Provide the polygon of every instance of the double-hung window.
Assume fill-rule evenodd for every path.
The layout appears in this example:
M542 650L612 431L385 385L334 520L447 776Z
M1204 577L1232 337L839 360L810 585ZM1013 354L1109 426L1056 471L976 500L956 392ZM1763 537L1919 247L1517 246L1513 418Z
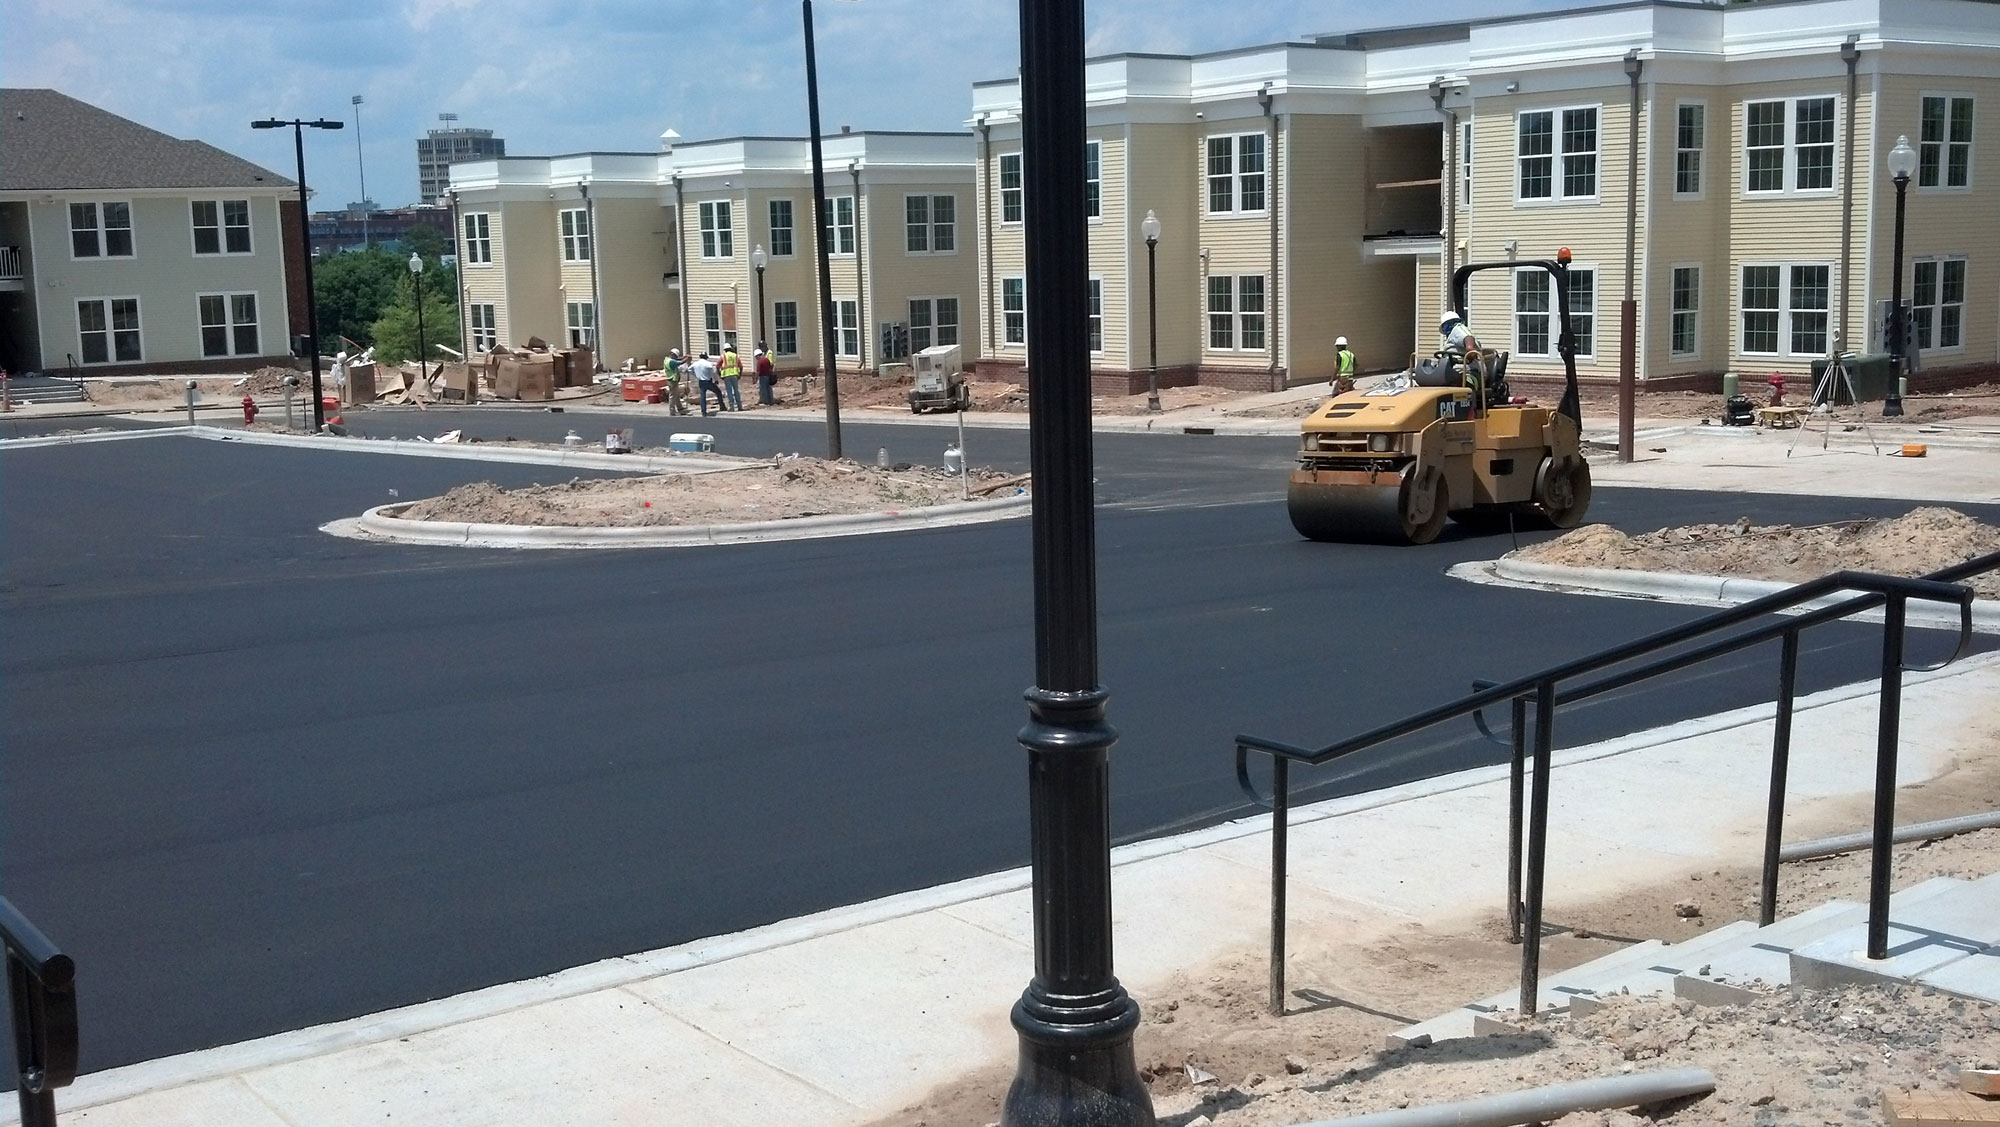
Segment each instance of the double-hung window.
M838 300L836 304L836 324L837 352L839 356L860 357L861 330L859 325L858 304L857 300Z
M789 199L773 199L768 201L768 225L769 253L774 257L789 257L794 255L794 222L793 201Z
M733 304L710 302L703 305L705 350L711 358L719 358L726 346L734 346L736 342L735 324L735 309Z
M566 307L567 346L574 348L583 347L595 348L595 332L596 322L594 302L567 302Z
M1745 192L1753 194L1832 191L1834 184L1836 99L1830 95L1788 99L1745 102Z
M828 200L831 224L831 230L822 230L822 237L832 255L852 255L856 253L856 237L855 196L849 195L833 197Z
M1967 188L1970 182L1970 162L1973 133L1974 98L1968 96L1924 95L1921 99L1921 121L1917 185L1921 188Z
M252 253L249 200L193 200L191 206L194 252L198 255L226 254L235 255Z
M251 293L201 295L197 299L203 357L254 356L260 353L256 294Z
M83 364L100 364L114 362L138 362L143 360L138 297L129 298L84 299L77 302L80 353Z
M1679 357L1693 357L1699 353L1700 268L1696 266L1675 266L1671 272L1671 303L1670 354Z
M1560 321L1555 312L1553 278L1544 270L1537 268L1516 271L1514 278L1515 353L1527 356L1559 356ZM1568 273L1569 309L1577 356L1586 357L1594 354L1595 290L1595 268L1571 267Z
M1208 137L1206 147L1206 171L1208 190L1208 210L1210 214L1261 213L1266 210L1266 137L1262 132Z
M1085 147L1085 170L1086 216L1089 220L1101 218L1101 143L1097 141L1088 141Z
M1021 277L1008 277L1001 280L1002 315L1004 331L1002 340L1005 345L1025 345L1026 331L1025 279Z
M798 332L798 303L794 301L778 301L773 304L773 342L776 354L783 356L794 356L799 353Z
M585 209L567 209L559 211L559 224L563 262L589 262L592 256L589 212Z
M1828 343L1828 310L1830 306L1830 267L1824 264L1759 264L1742 266L1741 278L1739 351L1745 354L1807 356L1825 355Z
M906 252L912 254L955 253L955 195L909 195L905 197L906 219Z
M1088 278L1087 319L1087 335L1088 351L1094 354L1103 352L1102 280L1096 277Z
M1458 204L1459 208L1470 208L1474 184L1473 171L1473 123L1468 120L1461 123L1460 160L1462 183Z
M475 354L489 351L498 344L496 309L491 303L473 303L468 305L468 319L471 336L471 347Z
M1023 154L1011 153L998 156L1001 217L1002 223L1020 223L1023 219Z
M463 215L464 252L467 265L486 265L491 263L492 259L489 213L474 212Z
M1681 103L1676 106L1676 134L1674 195L1681 197L1699 197L1702 193L1703 161L1705 137L1705 105L1701 103Z
M1235 276L1211 275L1207 286L1208 346L1211 351L1263 351L1266 346L1265 279L1263 275Z
M733 257L732 203L727 200L701 201L699 208L699 218L701 254L702 259L727 259Z
M1594 198L1597 194L1598 130L1598 106L1522 112L1517 117L1517 198L1521 200L1565 200Z
M912 353L920 352L929 347L959 344L959 306L957 297L938 297L934 298L914 298L909 301L909 347Z
M1966 259L1962 257L1918 259L1913 264L1912 309L1912 325L1916 346L1920 349L1956 349L1963 346L1963 319L1965 295Z
M72 241L72 255L76 258L111 257L133 257L134 249L130 204L123 202L86 202L69 204Z

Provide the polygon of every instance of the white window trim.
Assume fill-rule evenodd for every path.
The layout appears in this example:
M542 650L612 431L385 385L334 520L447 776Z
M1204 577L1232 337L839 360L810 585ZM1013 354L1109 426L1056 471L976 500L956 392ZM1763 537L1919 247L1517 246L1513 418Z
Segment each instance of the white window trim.
M773 302L772 309L771 344L776 356L800 356L799 343L801 333L799 311L800 302L792 299L778 299ZM780 333L786 330L779 323L777 312L779 305L788 305L792 306L793 322L789 330L792 334L792 349L788 351L784 350L779 343L782 339Z
M735 259L734 221L736 213L733 199L699 200L697 212L698 223L697 246L701 261L727 261ZM727 253L710 254L708 246L711 235L719 252L726 238L728 245ZM728 209L727 222L711 224L711 219L718 216L720 209Z
M1704 264L1697 262L1677 262L1669 264L1666 292L1668 309L1667 337L1669 356L1678 361L1699 359L1702 349L1702 320L1705 273ZM1677 311L1673 306L1673 281L1675 272L1684 269L1695 270L1694 305L1692 310L1693 320L1692 338L1695 346L1692 351L1678 352L1673 349L1673 317Z
M1268 218L1274 177L1272 166L1274 162L1268 135L1260 130L1208 134L1203 137L1201 151L1201 214L1203 218L1220 221ZM1212 175L1208 172L1209 142L1226 137L1231 140L1231 162L1232 210L1218 212L1210 209L1209 184ZM1264 143L1264 167L1261 172L1248 174L1241 171L1241 148L1239 138L1255 137ZM1252 210L1240 207L1243 196L1243 180L1246 175L1260 176L1264 183L1264 207Z
M73 298L69 304L73 315L77 306L84 302L98 302L105 306L106 326L107 360L100 362L89 362L84 360L81 321L80 315L76 320L77 359L79 366L97 367L129 363L144 363L146 355L144 331L144 303L137 293ZM115 338L116 331L113 327L111 303L130 299L139 306L139 358L135 360L121 360L117 358Z
M927 295L919 294L908 297L905 302L905 311L910 303L919 302L930 302L932 345L939 343L935 338L940 323L937 314L937 301L948 300L957 303L958 319L952 322L958 339L955 343L963 349L965 342L964 303L958 294L943 294ZM913 338L911 351L913 355L918 351ZM913 324L910 331L914 334Z
M1673 159L1666 170L1670 178L1671 196L1674 200L1696 202L1705 200L1707 186L1711 178L1712 168L1707 156L1711 131L1706 99L1681 99L1674 102L1674 116L1671 135ZM1691 106L1700 108L1702 121L1700 145L1694 149L1684 151L1679 144L1679 120L1681 108ZM1691 193L1682 192L1679 187L1679 155L1684 152L1697 153L1700 172L1697 190Z
M1025 159L1022 151L995 154L993 171L996 206L998 213L998 221L1001 226L1021 226L1025 218ZM1021 194L1021 219L1010 220L1006 218L1006 199L1008 190L1005 186L1004 166L1009 157L1020 162L1021 186L1013 190Z
M1794 267L1822 267L1828 269L1827 330L1830 341L1839 328L1835 323L1839 301L1837 264L1829 261L1808 259L1796 260L1753 259L1736 262L1731 285L1734 292L1731 355L1765 358L1806 359L1825 356L1824 350L1807 353L1790 352L1792 311L1791 272ZM1752 352L1744 347L1742 315L1746 312L1743 303L1743 273L1747 268L1774 267L1779 269L1778 352Z
M1599 202L1604 175L1604 119L1602 102L1523 108L1515 111L1512 120L1515 155L1512 165L1512 194L1515 207L1535 208ZM1589 109L1596 114L1594 133L1597 145L1589 152L1596 160L1592 194L1572 196L1564 194L1563 158L1581 153L1569 153L1563 146L1563 113ZM1521 162L1526 159L1520 150L1520 119L1525 115L1543 113L1551 116L1551 193L1548 197L1521 197Z
M1793 197L1814 199L1837 196L1840 189L1840 171L1842 157L1843 123L1846 110L1843 96L1833 92L1810 92L1777 97L1744 98L1739 103L1738 125L1742 142L1737 157L1741 170L1739 192L1744 199L1770 199ZM1832 181L1827 188L1801 189L1795 187L1798 167L1796 132L1796 112L1799 101L1829 99L1833 101ZM1777 190L1751 190L1750 185L1751 170L1749 158L1748 111L1752 103L1781 102L1784 106L1782 187ZM1818 265L1812 262L1786 263L1786 265Z
M489 302L467 302L468 327L472 336L471 349L475 354L485 352L498 343L499 337L497 310L497 304ZM477 324L479 309L485 309L492 324L484 326ZM491 334L494 340L484 345L477 344L483 334Z
M261 293L253 290L237 290L233 291L203 291L195 294L197 345L203 359L229 358L264 355L262 322L264 313L264 304ZM228 349L223 353L211 355L201 346L200 335L205 326L201 320L200 305L202 298L219 297L225 301L225 323L221 326L227 333ZM232 299L241 296L255 297L257 304L257 320L251 323L258 331L258 350L253 352L237 352L234 331L239 325L234 320L234 307Z
M1976 184L1976 156L1979 118L1976 95L1970 91L1920 90L1918 97L1918 115L1917 135L1919 158L1924 143L1921 138L1922 98L1947 98L1946 117L1946 140L1941 142L1940 163L1941 182L1936 186L1924 187L1919 184L1921 164L1918 173L1913 173L1910 189L1927 194L1954 194L1971 192ZM1967 148L1967 183L1961 186L1952 186L1945 182L1948 177L1950 144L1949 139L1950 99L1965 99L1974 102L1973 122L1974 136Z
M589 222L589 210L585 208L564 208L558 210L559 259L562 263L589 263L594 255L594 233ZM569 215L580 216L578 223L571 224L575 233L567 234L563 233L563 218ZM577 249L585 252L572 257L572 243L577 244Z
M1216 354L1267 354L1270 350L1270 319L1271 304L1268 274L1223 274L1218 272L1203 276L1200 294L1203 302L1201 329L1204 352ZM1226 348L1213 346L1209 318L1223 314L1209 309L1209 295L1208 286L1211 279L1223 277L1230 278L1231 308L1226 315L1230 318L1232 345ZM1264 346L1253 348L1244 345L1244 311L1241 281L1245 277L1258 277L1264 280L1263 309L1248 314L1264 318Z
M1027 334L1027 308L1025 282L1025 275L1011 275L1000 277L998 294L999 346L1003 349L1025 349ZM1006 295L1007 285L1009 281L1021 283L1022 303L1021 313L1022 321L1022 340L1011 342L1006 339L1006 323L1009 311L1006 306Z
M1098 348L1089 350L1090 356L1101 357L1106 355L1104 323L1104 297L1103 276L1098 274L1088 275L1088 284L1096 287L1098 294L1098 312L1095 317L1098 322ZM1090 316L1086 300L1086 340L1088 336L1088 323Z
M1095 150L1097 155L1096 163L1098 174L1094 179L1086 176L1086 187L1094 182L1098 187L1097 201L1098 205L1097 214L1091 215L1086 210L1086 222L1090 225L1101 225L1103 221L1103 194L1102 141L1098 139L1088 139L1085 145L1086 151ZM1086 175L1089 170L1091 162L1087 159L1085 165Z
M764 215L766 222L767 236L765 243L768 256L775 259L788 259L797 257L798 209L797 202L789 197L769 197L765 200ZM786 228L790 233L790 244L792 249L782 254L770 249L775 241L772 232L776 229L771 222L771 206L775 203L784 203L790 212L791 224Z
M1933 340L1936 340L1941 323L1941 314L1946 304L1943 300L1943 263L1955 261L1966 263L1967 287L1969 291L1971 274L1968 255L1960 254L1922 255L1911 260L1911 276L1907 284L1906 294L1910 295L1912 320L1910 331L1913 338L1915 333L1914 314L1919 307L1914 304L1916 265L1920 262L1938 262L1937 301L1929 307L1933 315L1932 330ZM1951 346L1934 345L1919 349L1925 355L1934 353L1948 355L1965 352L1968 323L1966 312L1970 303L1962 298L1957 304L1960 310L1959 343Z
M587 338L580 346L595 349L597 340L597 303L593 301L566 301L564 310L565 326L565 340L571 342L569 347L578 347L579 343L571 336L580 329L587 334ZM578 324L570 315L577 310L588 310L590 315L587 326Z
M137 259L137 222L131 200L122 198L94 199L65 198L64 203L64 230L71 262L90 262L110 260L127 262ZM68 204L95 204L97 238L100 254L92 256L79 256L75 254L74 229L68 216ZM109 254L104 209L107 204L125 204L131 225L125 229L131 234L132 250L123 256Z
M853 194L827 197L828 226L822 233L828 244L828 257L833 258L854 258L858 252L860 245L860 230L859 201ZM851 232L853 249L845 251L839 250L842 225L839 221L839 201L844 199L850 201L850 221L845 228Z
M915 192L903 194L903 218L905 254L911 257L949 257L957 255L959 226L956 194L951 192ZM929 249L920 251L910 250L908 243L908 200L919 197L926 201L926 244ZM940 224L937 219L936 201L941 198L952 199L953 220L950 226L953 232L953 248L948 250L936 250L936 235Z
M1560 360L1561 321L1556 310L1557 288L1553 276L1539 268L1519 268L1510 275L1509 314L1511 354L1539 360ZM1547 312L1549 349L1545 352L1526 352L1519 345L1519 323L1518 290L1510 281L1523 275L1538 275L1548 280L1551 307ZM1601 338L1603 322L1600 299L1602 272L1595 262L1571 262L1572 281L1575 271L1588 272L1592 278L1591 330L1589 335L1590 351L1579 350L1574 358L1579 364L1596 360L1595 346ZM1572 310L1572 322L1576 315Z
M189 197L188 203L190 251L196 259L207 259L227 257L251 257L256 253L254 206L251 200L233 200L222 197L203 197ZM218 244L218 251L211 253L199 251L195 236L196 226L193 221L193 204L210 201L216 205ZM246 214L249 220L246 230L250 243L249 249L244 251L229 251L228 246L228 226L224 204L228 202L242 202L246 204Z
M463 212L461 226L469 225L475 217L483 220L484 233L479 238L462 231L466 253L466 266L476 268L489 268L493 265L491 223L493 213L483 211ZM472 259L471 249L475 244L483 246L485 258L477 260Z
M861 355L859 349L864 339L859 322L859 299L836 297L833 302L834 310L833 332L835 337L835 357L857 358ZM845 349L846 337L851 331L857 347L851 351ZM855 322L851 324L844 319L849 307L853 307Z

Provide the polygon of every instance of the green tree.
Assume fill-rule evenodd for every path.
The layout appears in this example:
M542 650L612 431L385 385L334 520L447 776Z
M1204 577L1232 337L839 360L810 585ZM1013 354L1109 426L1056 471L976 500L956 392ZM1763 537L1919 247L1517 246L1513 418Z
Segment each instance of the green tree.
M325 353L339 352L338 338L345 337L365 347L373 342L372 325L397 295L399 286L408 288L406 258L378 246L366 250L334 255L314 263L314 285L319 331Z
M399 244L399 251L406 261L410 253L417 253L428 262L432 262L441 256L452 252L451 244L446 236L430 226L419 224L407 229Z
M417 358L419 337L415 286L405 263L403 279L394 296L370 327L377 360L391 364ZM427 360L433 364L441 358L434 346L441 344L457 349L461 348L455 270L429 262L423 273L423 342L431 348Z

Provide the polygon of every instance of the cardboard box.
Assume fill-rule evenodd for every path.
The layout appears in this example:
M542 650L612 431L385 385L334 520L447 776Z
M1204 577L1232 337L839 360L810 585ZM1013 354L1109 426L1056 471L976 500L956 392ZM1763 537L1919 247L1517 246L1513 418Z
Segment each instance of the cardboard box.
M526 359L515 359L503 363L502 368L503 379L510 366L514 373L516 398L525 401L540 401L552 399L555 386L555 359L553 355L542 354Z
M476 403L479 395L479 382L476 369L470 363L447 363L443 365L441 398L453 402Z
M377 398L376 385L377 368L374 362L359 363L350 361L346 367L345 399L349 405L371 403Z
M589 387L595 382L595 360L592 349L579 347L560 350L557 355L563 358L557 373L563 377L556 386L579 387Z

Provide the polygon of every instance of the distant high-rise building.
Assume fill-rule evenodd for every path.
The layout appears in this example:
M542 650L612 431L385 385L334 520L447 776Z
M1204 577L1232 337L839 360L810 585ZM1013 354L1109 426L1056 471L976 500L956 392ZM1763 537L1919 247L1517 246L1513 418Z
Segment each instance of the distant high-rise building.
M506 156L504 139L495 137L491 130L457 127L455 113L442 113L438 116L444 127L427 130L426 136L416 141L420 186L420 203L435 203L443 197L449 186L449 167L452 163Z

